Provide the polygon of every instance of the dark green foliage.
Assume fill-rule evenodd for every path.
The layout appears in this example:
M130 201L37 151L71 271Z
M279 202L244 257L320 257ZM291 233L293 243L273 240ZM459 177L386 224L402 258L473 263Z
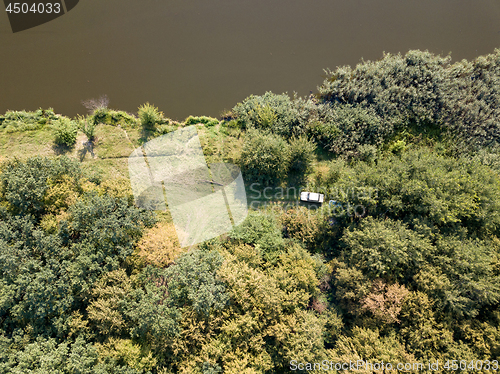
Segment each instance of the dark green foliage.
M442 132L467 145L476 147L481 146L497 145L500 141L500 132L498 124L500 117L500 93L499 89L500 69L500 49L489 55L482 56L471 62L463 61L451 65L449 57L443 58L427 52L409 51L405 56L387 54L379 61L359 63L354 69L348 66L333 71L320 88L318 96L322 103L338 104L366 108L378 115L385 122L396 124L396 131L411 131L427 137ZM463 151L458 145L454 144L458 151Z
M12 218L2 221L2 230L0 234L1 255L3 259L2 287L13 299L8 303L3 305L0 314L4 316L4 328L29 324L39 333L46 331L61 333L66 330L65 321L73 310L77 310L94 282L104 273L118 269L132 252L134 242L139 237L144 226L151 223L151 219L134 208L129 207L126 202L109 198L92 197L71 207L69 221L63 221L57 234L48 235L36 227L26 218Z
M293 102L287 94L277 95L267 91L264 95L260 96L252 95L234 107L232 111L236 117L240 127L245 128L255 128L265 130L269 130L277 134L285 137L289 137L293 135L298 135L301 133L299 130L298 112Z
M224 259L221 255L216 252L208 252L192 251L180 257L175 266L170 267L166 270L165 275L168 285L169 300L179 307L190 305L198 314L208 315L214 310L220 310L224 308L228 301L225 287L221 281L216 278L216 272L222 264Z
M354 264L368 276L373 279L378 278L384 278L390 281L408 281L414 276L433 252L433 248L428 239L409 229L399 222L387 219L383 220L375 220L369 217L362 221L358 227L352 231L347 231L343 236L343 241L346 247L345 256L349 263Z
M69 177L78 189L80 179L83 175L77 162L66 157L61 157L55 160L48 159L39 157L35 157L23 162L16 160L2 164L2 171L0 178L1 193L0 198L8 203L8 208L13 214L22 216L31 215L38 219L46 212L47 208L44 204L44 200L48 189L48 180L56 181L59 180L65 175Z
M290 152L288 143L280 136L255 130L251 130L246 133L241 156L241 168L244 174L245 178L266 185L270 185L277 184L286 177L290 162Z
M464 60L453 65L449 68L445 94L446 112L444 118L447 128L454 133L456 137L460 138L467 143L471 142L477 146L499 145L500 139L500 129L499 125L500 115L500 49L496 49L493 53L485 56L481 56L470 62Z
M330 76L319 89L320 98L324 101L333 103L348 104L373 109L375 113L385 119L399 117L403 120L415 123L420 126L425 126L426 123L440 121L444 105L443 86L448 78L445 69L451 58L442 58L428 52L410 51L405 56L386 54L381 60L373 62L368 61L359 64L353 69L348 66L339 68L334 72L330 72Z
M166 344L172 337L179 333L178 321L180 318L180 313L176 307L169 299L168 279L164 272L153 269L146 269L141 276L145 278L143 288L137 288L129 298L125 302L124 309L124 313L129 321L130 336L141 340L151 345L157 349L161 349L162 344Z
M55 141L56 144L61 145L68 147L72 146L76 143L76 139L78 130L78 128L75 122L65 117L61 117L54 121L53 120L53 125Z
M498 176L487 167L464 158L457 159L435 155L428 150L422 149L407 152L400 157L391 155L374 166L363 163L349 169L331 170L332 177L327 183L332 183L330 190L334 197L343 201L349 201L352 206L362 204L371 215L387 216L412 224L427 235L433 235L437 230L442 233L454 233L461 227L471 235L485 237L492 234L498 235L500 228L500 186Z
M17 339L11 340L6 338L0 347L4 348L0 350L0 373L21 374L29 373L38 374L52 373L63 374L140 374L145 372L141 370L136 370L125 366L121 366L117 363L108 364L104 363L99 360L98 353L94 346L82 338L78 338L74 341L69 340L59 343L54 339L46 339L40 338L33 342L28 344L23 344Z
M0 219L0 254L1 258L0 287L0 327L9 334L16 328L30 327L36 334L61 335L68 332L69 315L80 308L94 282L104 273L123 267L128 256L132 253L134 244L145 226L151 226L154 222L150 214L129 206L126 200L91 195L70 206L66 220L62 220L56 227L55 232L48 233L39 226L39 219L49 207L44 205L48 181L68 176L78 182L80 172L76 163L65 158L54 160L35 158L23 163L15 161L6 165L2 173L2 197L7 204L8 209L2 208Z
M274 216L269 214L261 213L256 212L249 214L245 221L234 229L230 234L230 238L246 243L254 245L261 251L265 259L272 261L284 249L285 243L282 237L280 228Z
M290 171L300 174L303 174L307 172L311 166L315 158L316 145L303 136L298 138L291 138L289 142L290 150Z
M456 237L445 237L437 242L437 252L430 261L433 267L422 270L417 282L420 288L432 296L437 302L437 306L458 317L476 317L480 311L482 307L493 306L498 306L500 299L500 276L492 266L497 255L492 251L490 242Z
M309 118L308 127L309 132L316 142L327 150L337 154L347 154L358 151L358 147L365 144L370 145L380 146L385 142L393 135L398 124L398 119L384 119L377 114L375 110L371 108L357 107L351 105L327 104L320 104L315 109L316 113Z

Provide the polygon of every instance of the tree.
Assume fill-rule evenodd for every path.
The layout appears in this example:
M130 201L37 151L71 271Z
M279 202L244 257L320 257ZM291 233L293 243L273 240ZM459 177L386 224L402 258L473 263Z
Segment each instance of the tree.
M269 92L261 96L252 95L244 100L243 102L236 105L232 110L240 127L246 129L254 128L262 130L269 130L276 134L284 137L297 136L303 133L300 129L298 119L298 112L289 96L285 94L279 95Z
M346 230L342 239L346 247L343 254L349 263L361 270L371 279L382 278L391 281L410 281L434 250L429 240L409 229L398 221L387 220L376 220L371 217L364 218L358 228L352 230Z
M245 176L255 182L260 183L266 186L277 184L286 177L289 168L290 160L290 152L288 144L284 139L279 136L270 133L266 133L256 130L249 130L245 135L245 141L241 155L241 167Z

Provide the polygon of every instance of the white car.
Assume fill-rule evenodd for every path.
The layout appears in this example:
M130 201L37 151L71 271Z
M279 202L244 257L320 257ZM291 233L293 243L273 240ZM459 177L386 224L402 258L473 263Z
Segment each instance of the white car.
M322 204L324 201L324 194L317 193L311 192L301 192L300 197L300 201L307 202L317 203Z

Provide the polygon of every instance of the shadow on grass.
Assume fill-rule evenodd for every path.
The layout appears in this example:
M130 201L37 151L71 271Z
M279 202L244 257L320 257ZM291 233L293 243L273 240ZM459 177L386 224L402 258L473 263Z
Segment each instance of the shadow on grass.
M139 142L142 146L144 144L155 137L154 135L155 133L154 129L149 129L142 127L139 140Z
M93 159L95 156L94 151L95 141L89 141L91 140L88 141L83 143L83 148L77 151L77 154L80 161L81 162L83 161L87 154L89 152Z
M59 156L60 155L64 155L73 151L74 149L74 145L70 146L69 146L62 144L58 144L54 143L52 146L52 149L55 154Z

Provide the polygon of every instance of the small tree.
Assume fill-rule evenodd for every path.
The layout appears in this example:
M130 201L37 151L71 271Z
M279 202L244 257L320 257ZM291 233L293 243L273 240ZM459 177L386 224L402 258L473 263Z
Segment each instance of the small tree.
M55 143L59 145L63 145L69 147L73 146L76 142L77 132L77 127L75 123L68 118L64 117L60 117L57 121L54 122Z
M138 116L142 126L145 130L149 130L154 131L158 123L161 123L163 117L163 113L157 108L153 105L147 103L138 108Z
M246 133L245 143L243 147L241 158L242 169L245 175L254 181L267 185L275 184L284 179L289 168L290 160L290 151L289 146L285 140L277 135L261 132L257 130L251 130Z
M290 169L291 171L296 172L300 174L304 174L310 166L314 160L314 153L316 149L316 145L308 140L306 137L301 137L297 138L292 138L289 143L290 145L290 158L291 156Z
M85 134L87 138L89 143L92 143L95 139L95 135L96 123L88 117L87 118L81 117L78 119L79 125L79 130L83 132Z

